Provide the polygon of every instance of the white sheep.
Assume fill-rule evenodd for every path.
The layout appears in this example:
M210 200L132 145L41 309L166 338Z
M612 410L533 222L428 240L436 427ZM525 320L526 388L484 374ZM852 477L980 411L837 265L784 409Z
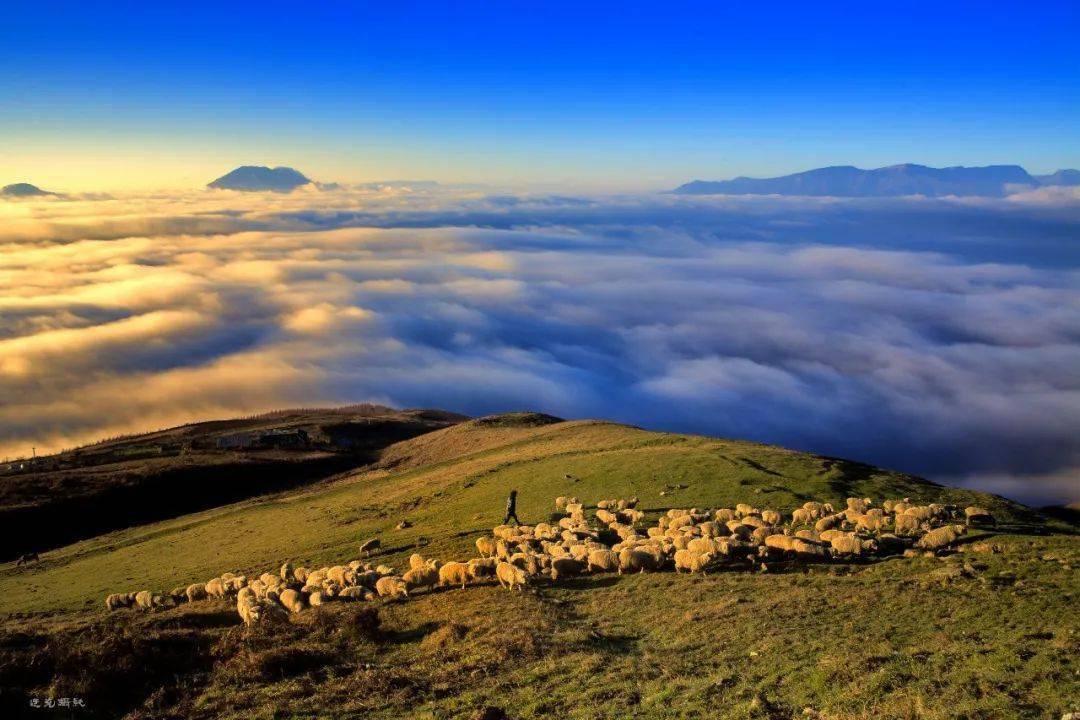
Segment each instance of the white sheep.
M631 548L623 548L619 554L619 574L634 572L643 573L647 571L655 571L660 569L661 563L655 554L643 549Z
M401 578L393 576L382 576L376 583L376 591L380 597L396 598L397 597L408 597L408 589Z
M374 595L368 589L358 586L346 587L338 594L338 598L346 600L369 600L374 598Z
M612 572L619 570L619 559L617 554L610 550L597 549L589 552L587 559L587 567L589 572Z
M456 585L460 584L464 590L470 577L467 564L462 562L451 561L446 563L439 568L438 573L440 586Z
M136 593L134 597L135 605L142 609L152 610L164 607L168 604L163 595L145 590Z
M131 607L135 602L136 593L117 593L111 594L106 597L105 602L107 609L111 611L123 608Z
M527 581L524 571L514 565L507 562L499 562L496 568L496 576L499 582L500 586L512 590L516 587L520 590L522 590Z
M478 580L482 578L494 576L497 563L497 560L493 558L473 558L466 562L470 578L474 580Z
M574 577L580 575L584 568L581 562L569 557L561 557L552 559L550 574L552 580L555 581L562 577Z
M680 550L675 553L674 559L675 567L677 573L685 570L692 573L697 572L705 573L707 567L711 562L713 557L713 553L696 553L689 550Z
M278 601L284 608L293 613L298 613L307 607L307 601L305 596L297 590L291 589L285 589L278 597Z
M948 525L929 531L915 543L915 547L930 550L935 550L944 548L955 543L959 538L967 532L966 526L960 525Z

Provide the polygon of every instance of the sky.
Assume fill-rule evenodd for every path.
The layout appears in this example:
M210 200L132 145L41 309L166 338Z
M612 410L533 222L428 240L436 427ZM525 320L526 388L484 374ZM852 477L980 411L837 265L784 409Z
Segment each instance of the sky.
M406 178L516 186L630 191L663 189L694 179L776 175L834 163L873 167L909 161L933 165L1018 163L1037 174L1080 164L1080 53L1076 52L1080 7L1076 2L911 2L905 3L619 2L171 3L61 2L9 3L0 27L0 183L23 181L66 192L197 188L240 164L291 165L320 181L359 182Z

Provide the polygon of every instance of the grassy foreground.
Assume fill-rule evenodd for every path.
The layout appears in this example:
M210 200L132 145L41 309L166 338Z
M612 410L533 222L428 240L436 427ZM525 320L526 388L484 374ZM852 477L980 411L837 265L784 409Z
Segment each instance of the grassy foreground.
M520 415L469 422L391 446L378 466L321 487L245 502L94 538L48 554L39 567L0 569L0 611L5 617L0 645L0 695L14 712L31 696L83 694L90 708L71 717L471 717L484 705L498 706L515 718L793 718L1056 718L1080 707L1078 598L1080 545L1072 530L1000 498L946 488L868 466L744 442L655 433L603 422L554 422L542 416ZM808 566L777 573L724 572L707 576L595 576L510 594L492 585L422 594L404 603L334 604L295 616L285 630L243 629L230 602L204 602L149 615L128 611L105 615L102 599L107 592L170 588L233 570L249 573L276 568L283 560L313 566L355 558L359 542L378 535L385 550L378 560L400 568L417 545L441 560L472 558L474 539L500 521L507 490L519 489L519 514L526 523L549 519L554 496L573 494L588 502L638 494L651 518L668 507L755 505L789 511L808 499L840 501L849 495L987 505L1003 523L994 537L971 535L962 552L948 559L892 559L877 563ZM406 518L413 527L394 530Z

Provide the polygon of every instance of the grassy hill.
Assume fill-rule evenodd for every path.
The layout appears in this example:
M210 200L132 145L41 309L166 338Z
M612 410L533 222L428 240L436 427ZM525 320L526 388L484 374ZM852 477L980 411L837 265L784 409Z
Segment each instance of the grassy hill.
M1071 527L998 497L941 487L918 478L841 460L747 442L658 433L615 424L519 414L460 423L389 446L375 464L324 483L102 535L49 552L38 567L0 569L0 687L21 701L34 692L82 692L98 704L99 717L169 717L470 717L483 705L499 706L516 718L830 717L839 718L1058 717L1080 698L1075 660L1080 644L1075 608L1080 547ZM353 559L362 540L382 538L380 561L400 568L414 549L445 560L473 557L475 539L501 520L506 493L519 489L518 513L525 523L548 519L557 495L575 495L587 502L637 494L651 519L670 507L720 507L742 502L789 511L809 499L842 501L848 495L987 505L1002 522L991 543L973 533L967 551L947 561L924 558L799 567L764 573L741 570L703 576L594 576L511 595L492 585L422 594L404 603L334 604L296 616L285 630L242 629L229 601L206 602L148 615L126 610L106 617L101 600L108 592L171 588L231 571L254 573L275 568L286 559L311 567ZM102 655L127 658L120 670L100 668Z
M462 421L464 416L433 410L399 410L373 405L362 405L340 408L284 410L241 419L195 423L159 431L117 438L33 460L0 465L0 560L11 559L26 551L48 549L115 529L150 522L310 483L374 461L385 446Z

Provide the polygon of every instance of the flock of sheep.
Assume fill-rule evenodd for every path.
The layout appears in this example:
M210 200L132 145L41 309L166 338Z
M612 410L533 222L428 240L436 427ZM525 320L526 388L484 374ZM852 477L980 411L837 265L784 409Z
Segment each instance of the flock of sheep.
M986 509L937 504L917 505L905 500L887 500L877 508L869 498L847 498L845 510L838 512L829 503L807 502L788 517L776 510L756 508L745 504L710 511L696 508L668 510L655 525L641 529L646 513L636 509L637 498L599 501L591 523L583 504L573 497L558 497L554 504L562 516L556 524L496 526L490 535L476 539L477 558L442 563L413 553L408 570L399 575L387 565L372 566L360 560L312 570L286 562L276 573L264 572L256 578L230 573L161 594L150 591L110 594L104 602L109 610L133 606L149 610L211 598L235 597L237 610L245 625L276 619L333 601L407 597L411 591L440 586L462 587L494 577L501 587L513 590L545 575L553 581L589 573L655 572L672 566L676 572L704 573L723 564L751 564L787 561L823 562L830 559L902 553L906 556L937 553L956 543L969 524L996 522ZM362 552L377 547L377 540L363 544Z

